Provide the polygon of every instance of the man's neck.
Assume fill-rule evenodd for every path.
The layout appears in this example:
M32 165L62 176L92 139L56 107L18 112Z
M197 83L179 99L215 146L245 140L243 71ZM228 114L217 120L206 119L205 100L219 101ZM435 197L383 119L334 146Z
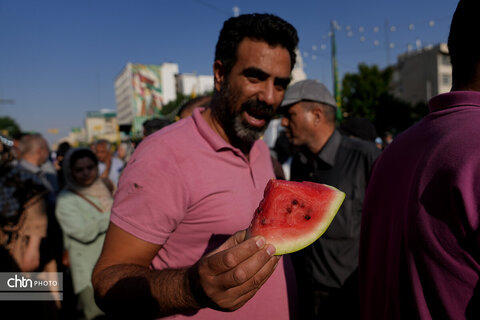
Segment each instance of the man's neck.
M227 135L225 131L218 121L213 117L212 110L211 108L206 108L201 114L204 119L211 128L216 133L224 140L228 143L230 144L230 140Z
M225 130L215 117L213 116L211 108L206 108L201 114L204 119L211 128L215 132L226 142L234 147L238 148L248 158L250 150L253 144L237 140L238 141L233 141L227 134Z
M480 91L480 63L478 63L476 67L476 70L474 75L470 81L466 82L458 81L458 79L453 79L453 84L451 90L452 91Z
M306 146L310 151L313 154L318 154L322 149L335 131L335 127L333 126L329 126L324 129L320 130L315 136L310 145Z

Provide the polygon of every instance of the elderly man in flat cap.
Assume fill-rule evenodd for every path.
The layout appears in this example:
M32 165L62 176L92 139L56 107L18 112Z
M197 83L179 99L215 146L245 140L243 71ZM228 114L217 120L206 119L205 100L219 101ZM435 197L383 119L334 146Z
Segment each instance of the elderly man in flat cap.
M301 149L293 157L291 167L291 181L311 181L331 185L345 192L346 199L329 228L322 237L309 247L293 255L299 287L300 300L304 305L300 308L304 313L302 319L320 318L325 319L355 319L359 316L357 275L361 214L367 178L371 167L380 152L372 142L344 136L336 129L336 101L324 85L314 80L305 80L292 84L287 90L280 109L283 114L282 124L291 143Z

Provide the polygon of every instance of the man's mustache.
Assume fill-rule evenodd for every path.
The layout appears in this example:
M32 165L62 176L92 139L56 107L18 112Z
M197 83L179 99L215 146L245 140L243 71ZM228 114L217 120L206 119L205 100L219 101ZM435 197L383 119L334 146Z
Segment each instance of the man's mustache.
M241 111L245 111L259 119L272 119L275 114L273 107L267 103L256 100L248 100L242 104Z

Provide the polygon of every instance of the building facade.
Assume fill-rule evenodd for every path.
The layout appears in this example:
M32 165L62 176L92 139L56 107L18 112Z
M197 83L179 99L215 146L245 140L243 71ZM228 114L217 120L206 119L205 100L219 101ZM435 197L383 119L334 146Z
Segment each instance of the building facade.
M103 110L99 111L92 111L88 112L85 120L85 124L86 142L90 143L96 140L105 139L113 143L115 142L119 142L120 139L119 126L116 113L111 110Z
M115 96L116 100L119 125L131 126L131 130L138 133L142 130L141 126L145 120L151 118L161 110L162 106L171 101L176 99L176 85L175 76L179 72L178 64L172 63L164 63L160 65L152 65L128 63L125 67L115 79Z
M175 76L176 84L176 91L186 96L196 96L205 94L213 91L214 85L214 80L213 76L207 75L198 75L189 73L191 74L178 74Z
M431 47L424 48L413 52L409 52L399 56L397 65L394 68L392 79L392 93L397 97L412 104L416 104L420 102L426 102L431 98L436 95L450 91L452 84L452 79L451 75L452 69L447 44L442 42L441 44Z
M307 76L304 70L304 65L302 56L301 52L297 49L296 50L296 61L291 73L291 80L290 84L307 79Z

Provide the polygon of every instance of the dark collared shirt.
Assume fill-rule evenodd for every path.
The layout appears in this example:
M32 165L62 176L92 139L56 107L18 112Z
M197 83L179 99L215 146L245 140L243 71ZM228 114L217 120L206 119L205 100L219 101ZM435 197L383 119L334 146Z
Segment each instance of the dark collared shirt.
M345 200L330 226L321 238L310 246L295 254L294 259L301 264L300 268L312 275L313 285L318 285L339 289L358 266L359 238L360 232L361 214L367 180L373 163L381 152L373 143L359 139L343 136L336 130L319 153L315 155L307 150L303 150L299 153L293 156L291 167L291 181L311 181L331 185L346 193Z

